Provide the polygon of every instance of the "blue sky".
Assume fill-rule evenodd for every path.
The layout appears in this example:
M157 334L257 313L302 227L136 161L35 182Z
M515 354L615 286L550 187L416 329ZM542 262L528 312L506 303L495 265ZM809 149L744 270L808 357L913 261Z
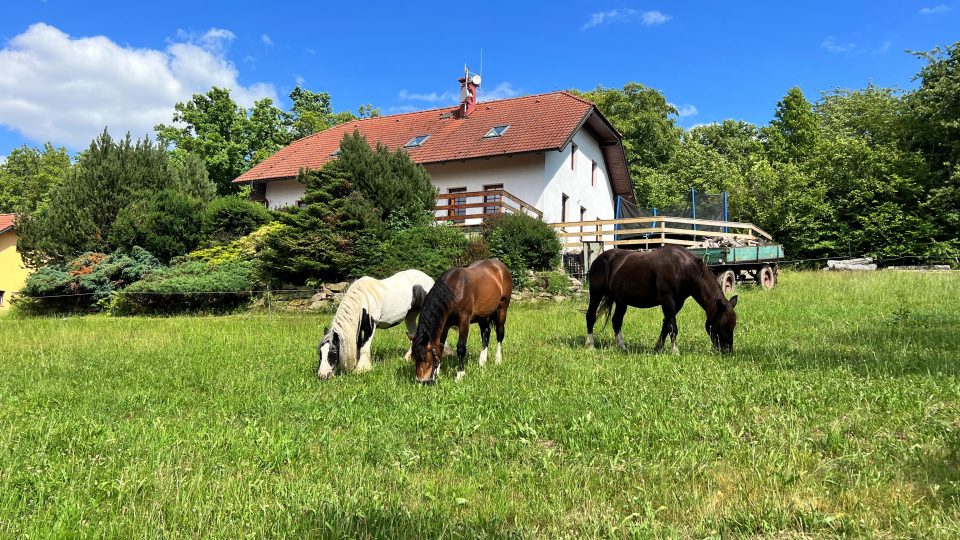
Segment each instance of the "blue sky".
M587 2L392 2L388 3L346 2L332 6L258 2L92 2L23 0L5 8L0 24L0 157L16 146L50 141L77 151L107 124L113 133L146 134L157 121L169 122L173 103L214 84L231 87L241 103L268 96L287 104L286 96L298 82L310 90L330 92L338 111L370 103L387 113L440 106L454 102L464 62L478 72L483 48L481 100L572 88L617 87L633 80L661 90L683 113L677 122L686 127L731 118L766 124L787 88L798 84L812 100L824 89L862 87L868 83L909 88L921 63L904 50L926 50L960 40L960 0L939 1L666 3L617 1Z

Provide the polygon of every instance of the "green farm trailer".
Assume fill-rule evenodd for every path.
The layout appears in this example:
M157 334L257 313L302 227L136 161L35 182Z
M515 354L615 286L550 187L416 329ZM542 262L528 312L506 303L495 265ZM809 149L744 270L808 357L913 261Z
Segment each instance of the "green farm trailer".
M735 289L737 282L753 282L766 289L773 288L776 284L779 271L777 262L784 258L784 251L782 245L776 244L751 246L736 246L709 248L689 247L690 251L702 258L717 277L723 291L727 295L731 294Z

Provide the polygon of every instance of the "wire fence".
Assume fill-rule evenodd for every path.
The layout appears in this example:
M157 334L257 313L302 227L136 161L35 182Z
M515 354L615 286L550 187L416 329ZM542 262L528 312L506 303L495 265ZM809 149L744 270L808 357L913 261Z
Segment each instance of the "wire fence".
M251 297L276 295L282 297L290 297L295 296L306 299L322 292L332 293L329 289L317 288L273 289L268 288L237 291L137 291L129 292L125 290L84 292L49 295L30 295L10 291L11 299L22 299L37 300L99 296L107 297L111 295L130 296L161 296L216 295L241 295ZM910 261L918 265L933 265L940 264L956 267L960 261L954 258L912 254L903 254L898 256L880 257L872 257L868 255L852 256L840 256L773 260L769 263L781 266L800 266L818 262L835 261L850 261L868 259L881 266L895 262ZM565 270L571 275L585 280L588 271L578 254L564 255L563 262Z

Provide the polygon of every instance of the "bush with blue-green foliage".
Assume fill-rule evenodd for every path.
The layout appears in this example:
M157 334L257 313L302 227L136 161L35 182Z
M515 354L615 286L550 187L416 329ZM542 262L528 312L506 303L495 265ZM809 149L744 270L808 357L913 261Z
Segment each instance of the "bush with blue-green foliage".
M40 268L29 276L17 302L18 308L30 313L73 312L90 312L102 310L113 293L161 268L161 264L152 254L140 247L135 247L127 251L119 251L109 255L101 253L86 253L64 264L56 264Z
M117 294L111 310L116 315L147 314L168 314L184 312L224 312L239 309L248 304L256 288L254 262L247 260L236 260L219 264L212 264L194 260L185 262L155 271L145 278L132 284Z

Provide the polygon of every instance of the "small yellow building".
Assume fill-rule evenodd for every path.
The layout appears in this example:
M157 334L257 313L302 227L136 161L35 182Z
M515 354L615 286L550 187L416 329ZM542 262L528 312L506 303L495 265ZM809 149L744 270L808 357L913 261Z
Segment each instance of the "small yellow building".
M15 214L0 214L0 311L7 309L10 304L10 300L13 294L21 290L29 273L25 267L21 257L17 250L18 236L14 227Z

